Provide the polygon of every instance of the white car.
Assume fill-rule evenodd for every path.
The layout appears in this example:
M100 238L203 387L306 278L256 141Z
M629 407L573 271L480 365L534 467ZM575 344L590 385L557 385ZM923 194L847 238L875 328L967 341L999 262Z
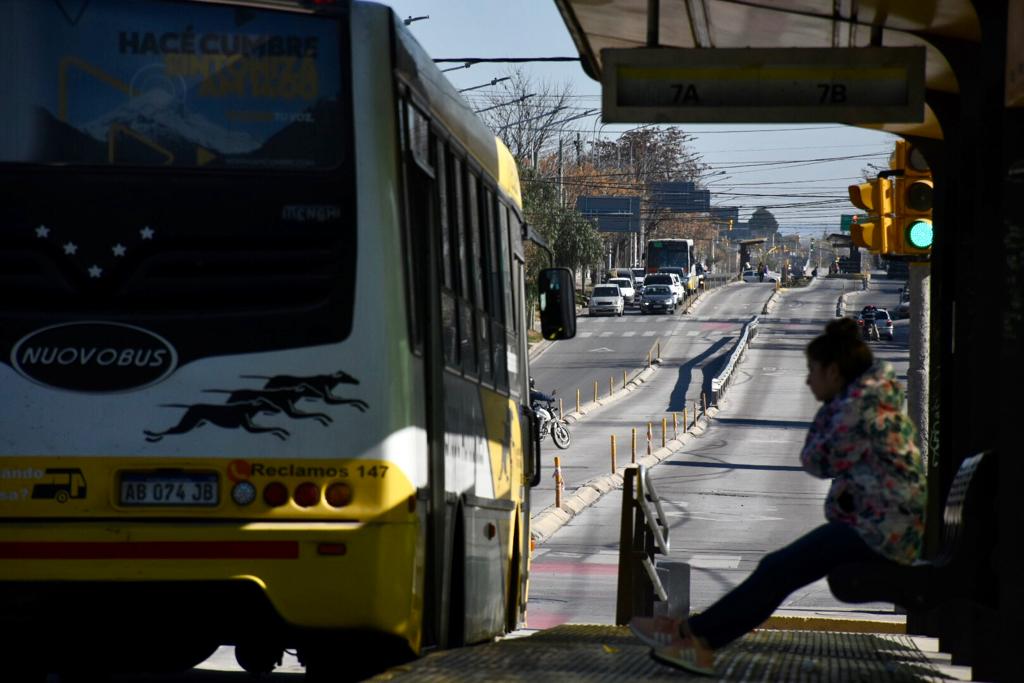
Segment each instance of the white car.
M629 279L623 278L612 278L608 280L607 284L617 284L624 299L625 306L632 306L637 300L636 293L633 284Z
M648 285L664 285L670 287L673 295L673 304L677 304L682 301L684 294L684 289L677 275L670 273L659 272L647 275L644 284L645 290Z
M621 316L623 315L625 305L623 296L618 285L614 284L602 284L594 287L589 303L589 316L595 316L605 314Z
M756 270L746 270L742 272L742 280L748 283L755 282L770 282L774 283L780 280L780 274L770 271L766 273L763 280L760 279Z

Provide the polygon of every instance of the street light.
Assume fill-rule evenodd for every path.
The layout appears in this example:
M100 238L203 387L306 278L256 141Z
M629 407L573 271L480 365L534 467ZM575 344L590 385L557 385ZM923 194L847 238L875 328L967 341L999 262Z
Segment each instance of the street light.
M404 25L408 26L412 23L416 21L428 19L430 18L429 15L414 17L410 15L403 20Z

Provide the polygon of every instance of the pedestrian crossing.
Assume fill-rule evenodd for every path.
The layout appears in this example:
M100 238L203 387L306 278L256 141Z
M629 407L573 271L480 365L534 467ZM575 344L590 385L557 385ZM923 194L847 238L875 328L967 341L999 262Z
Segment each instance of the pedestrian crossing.
M576 338L599 338L603 339L611 337L622 338L639 336L645 338L651 338L656 336L660 338L671 337L721 336L738 334L741 328L731 329L693 329L685 330L681 329L657 331L653 330L644 331L638 335L636 331L630 331L619 333L608 331L597 333L589 331L577 331Z
M746 324L751 318L732 318L716 316L685 315L687 316L669 316L647 317L641 318L642 323L635 317L615 317L589 321L590 325L605 326L622 326L645 325L653 323L680 323L703 322ZM784 324L826 324L835 318L781 317L763 315L758 317L761 323ZM583 322L588 318L580 318L581 324L588 324Z
M711 316L694 316L676 317L668 316L645 319L645 323L681 323L672 327L658 327L654 329L621 329L630 326L624 323L633 322L628 318L615 318L598 322L589 326L596 329L587 329L583 325L577 332L577 338L607 338L699 337L707 338L737 335L750 318L727 318ZM762 317L760 321L762 325L782 325L820 328L831 319Z

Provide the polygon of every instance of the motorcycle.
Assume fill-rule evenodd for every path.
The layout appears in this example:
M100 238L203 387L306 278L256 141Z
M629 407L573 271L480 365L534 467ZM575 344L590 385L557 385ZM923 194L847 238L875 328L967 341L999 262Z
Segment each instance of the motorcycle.
M567 449L571 443L571 437L567 423L560 415L556 416L553 399L546 400L534 400L531 406L538 418L540 425L540 439L544 440L549 432L556 446L561 449Z
M863 338L867 341L880 341L880 336L877 324L872 320L863 322Z

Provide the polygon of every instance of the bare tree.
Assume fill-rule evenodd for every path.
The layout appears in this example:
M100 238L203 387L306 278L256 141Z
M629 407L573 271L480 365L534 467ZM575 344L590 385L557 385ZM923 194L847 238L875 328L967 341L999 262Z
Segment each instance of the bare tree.
M574 113L570 108L574 95L571 84L556 85L545 81L537 81L521 68L513 68L507 74L509 78L489 93L485 99L486 104L478 111L485 121L505 143L521 165L536 167L539 157L556 152L560 134L566 130L566 119L571 119Z

